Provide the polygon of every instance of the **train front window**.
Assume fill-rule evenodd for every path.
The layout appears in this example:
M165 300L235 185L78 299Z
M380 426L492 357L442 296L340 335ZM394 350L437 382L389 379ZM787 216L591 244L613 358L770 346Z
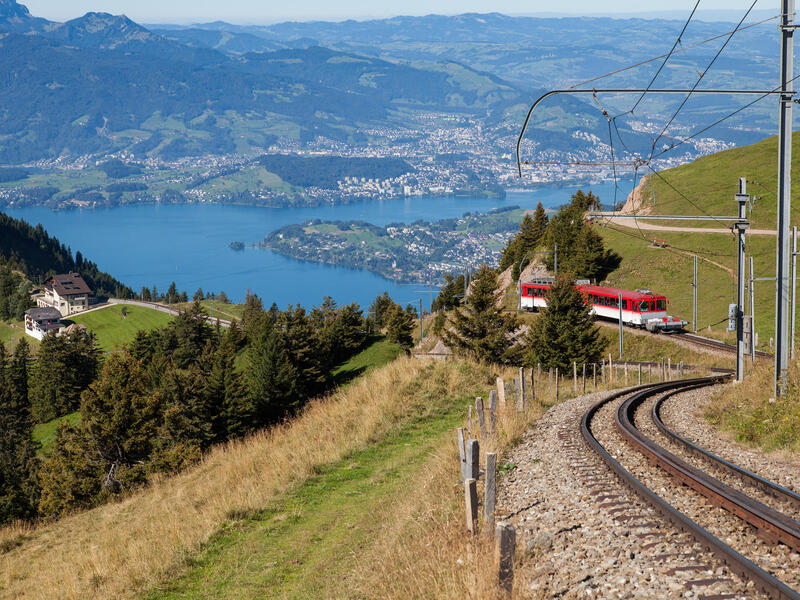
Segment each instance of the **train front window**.
M640 312L648 312L649 310L649 301L645 300L644 300L640 302L639 308Z
M656 309L659 311L665 311L666 309L666 301L663 299L656 301Z

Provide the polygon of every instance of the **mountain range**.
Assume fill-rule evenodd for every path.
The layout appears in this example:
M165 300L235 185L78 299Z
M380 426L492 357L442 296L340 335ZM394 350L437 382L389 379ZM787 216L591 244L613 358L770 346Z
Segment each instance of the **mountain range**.
M563 86L662 52L681 24L670 20L508 17L501 14L411 17L367 21L284 23L271 26L240 26L219 22L187 27L160 26L149 29L121 16L93 12L61 24L36 17L14 0L0 0L0 164L20 164L126 152L135 157L177 160L188 156L259 153L279 141L298 148L320 137L345 144L381 142L382 129L408 130L413 137L418 119L428 114L459 115L484 124L508 153L530 101L546 89ZM539 144L557 153L587 151L608 133L605 119L595 105L578 98L564 97L549 102L533 125ZM740 33L706 79L711 86L772 85L775 45L762 25ZM748 116L716 131L717 138L736 143L753 141L772 131L772 112L749 111ZM691 99L680 122L690 127L723 114L732 107L728 99ZM658 83L677 86L689 67L713 55L714 46L702 45L675 58ZM697 22L686 32L685 47L730 28L731 24ZM631 149L647 146L647 124L618 121ZM603 82L617 86L643 82L659 63L648 63L645 71L627 71ZM670 104L661 97L647 96L641 114L668 115ZM609 98L609 110L624 107L631 97Z

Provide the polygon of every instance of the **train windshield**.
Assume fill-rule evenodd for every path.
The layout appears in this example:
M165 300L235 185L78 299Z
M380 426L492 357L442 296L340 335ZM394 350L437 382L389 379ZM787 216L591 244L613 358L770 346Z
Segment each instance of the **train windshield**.
M649 304L650 304L648 300L644 300L640 302L639 306L639 310L642 312L648 312L649 310Z
M659 311L665 311L666 309L666 300L662 299L656 301L656 310Z

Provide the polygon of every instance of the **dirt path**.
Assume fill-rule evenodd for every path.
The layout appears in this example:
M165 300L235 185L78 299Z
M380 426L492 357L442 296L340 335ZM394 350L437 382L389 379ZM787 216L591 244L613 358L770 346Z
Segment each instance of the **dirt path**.
M637 219L620 219L614 220L615 216L625 215L625 213L604 212L600 213L595 213L595 216L604 218L601 224L608 225L613 221L614 224L628 228L653 231L665 231L687 233L718 234L731 234L733 230L726 228L703 228L659 225L649 221L642 222ZM747 229L747 235L776 236L776 230L760 229Z

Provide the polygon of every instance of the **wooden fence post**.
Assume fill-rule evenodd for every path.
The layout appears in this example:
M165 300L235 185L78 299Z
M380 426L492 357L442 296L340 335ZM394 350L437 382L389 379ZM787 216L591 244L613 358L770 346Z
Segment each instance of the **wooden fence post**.
M532 366L530 369L530 376L531 394L531 398L532 402L535 402L536 398L536 393L535 386L536 382L534 376L534 370Z
M552 389L553 385L553 369L551 366L548 371L548 384L551 389Z
M586 392L586 363L583 363L582 368L582 393L585 394Z
M472 405L468 405L467 429L467 436L468 438L472 438L472 428L471 430L473 417L472 412Z
M559 398L559 370L557 366L555 369L555 398L557 402Z
M509 523L500 523L496 525L495 534L495 559L498 577L498 587L510 598L513 587L514 571L514 562L516 542L516 534L514 526Z
M606 383L606 365L604 360L602 360L601 363L601 368L602 384L605 385Z
M461 481L464 481L468 478L467 467L465 445L464 431L463 428L457 428L457 439L458 443L461 467Z
M628 384L628 364L626 361L624 364L624 381L626 387Z
M517 412L522 412L526 409L527 389L527 384L524 371L524 367L520 367L519 372L519 376L520 386L518 395L517 400Z
M464 481L465 505L466 511L465 511L467 530L471 533L476 533L478 512L478 506L476 480L471 478Z
M477 415L478 422L481 439L485 440L487 432L486 427L486 423L484 405L483 401L481 397L477 397L475 401L475 408Z
M506 405L505 390L505 385L503 380L501 377L497 377L496 382L497 393L498 403L500 410L505 410Z
M597 368L596 370L597 364L595 363L592 364L593 374L593 389L596 390L597 384Z
M489 423L490 431L492 434L496 433L496 422L497 400L497 395L496 390L490 390L489 399Z
M608 377L609 379L609 383L613 383L615 381L614 372L614 366L612 360L612 356L610 352L609 354L609 359L608 363L609 371Z
M468 439L465 447L466 455L466 475L467 479L471 479L478 480L480 471L479 468L479 441L474 439Z
M577 396L577 391L578 387L577 382L577 365L576 361L573 361L573 391L576 396Z
M642 367L641 363L639 363L638 368L638 385L642 385Z
M666 372L668 373L667 378L668 381L671 381L673 377L672 378L671 358L668 358L667 361L668 361L667 366L668 371Z
M486 453L486 459L484 497L484 525L488 534L491 535L494 530L495 519L494 515L496 503L496 473L497 453Z

